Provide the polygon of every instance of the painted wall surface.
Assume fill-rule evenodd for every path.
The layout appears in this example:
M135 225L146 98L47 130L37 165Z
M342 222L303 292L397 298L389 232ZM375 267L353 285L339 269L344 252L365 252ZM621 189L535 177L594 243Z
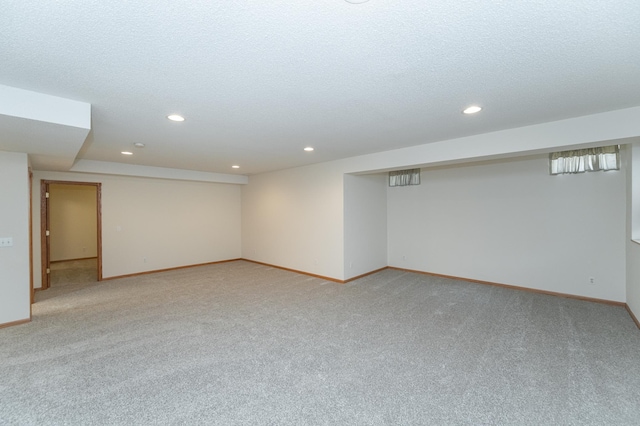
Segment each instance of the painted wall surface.
M486 159L494 160L558 149L611 144L613 140L626 140L640 135L640 121L635 120L640 107L626 109L511 129L348 158L309 166L251 176L249 185L243 188L243 257L281 266L340 279L345 278L344 237L345 227L342 201L344 197L342 185L343 175L351 173L364 173L426 165L441 165ZM596 277L596 285L585 289L576 287L582 284L564 284L559 288L549 282L539 282L531 277L521 280L518 271L521 263L531 269L535 269L523 259L517 259L504 277L506 283L551 289L551 291L581 294L623 301L625 287L620 285L624 272L624 231L618 230L618 240L614 251L619 258L617 273L610 274L603 271L602 279ZM566 222L573 223L570 212L579 212L578 217L587 217L575 207L564 210L563 202L547 210L542 209L543 219L551 221L556 209ZM556 192L533 195L540 199L541 207L531 202L529 206L536 211L545 206L551 196L557 198L561 196ZM619 177L615 184L616 211L620 216L623 185ZM484 271L480 265L471 268L469 278L483 279L495 275ZM596 180L599 184L606 181L588 176L577 185L581 190L590 192L589 181ZM535 237L526 250L545 253ZM585 205L590 198L586 196L579 200L578 205ZM313 231L304 221L312 217ZM407 263L395 265L389 257L390 264L407 268ZM502 249L509 254L508 260L514 255L508 250ZM625 223L621 215L616 223ZM508 205L506 211L518 209ZM393 242L389 228L389 245ZM611 291L605 290L610 285L615 288ZM526 217L536 216L530 211ZM543 272L532 276L546 276ZM547 174L546 163L542 169ZM317 191L322 197L313 196ZM569 225L573 232L576 225ZM477 234L482 230L472 229ZM586 279L581 275L580 283Z
M551 147L564 148L640 135L640 122L634 119L640 107L622 110L457 139L432 143L309 166L250 176L250 182L242 191L242 257L339 279L345 279L344 232L344 193L343 182L345 173L371 172L395 168L405 168L420 164L443 164L482 158L492 158L544 151ZM125 262L123 268L117 268L118 255L107 261L113 266L106 265L105 273L132 273L147 269L138 264L141 252L147 251L136 246L136 239L131 237L132 246L121 254ZM121 233L128 228L127 218L119 216L116 211L111 222L103 224L107 240L116 247L122 238L112 228L121 226ZM115 182L129 182L128 178L113 177L114 183L110 202L126 200L133 190L125 189L120 196ZM544 251L530 242L526 250ZM597 276L596 290L606 284ZM100 175L88 174L86 180L96 179ZM145 208L136 208L133 213L141 212L148 213ZM602 291L585 291L595 297ZM535 284L554 288L551 283ZM515 274L518 269L517 265L509 270ZM83 176L78 174L63 174L62 176ZM548 200L549 194L545 194L542 203ZM517 280L504 280L517 285ZM393 243L389 229L389 244ZM552 291L563 291L560 287ZM569 211L579 210L571 207Z
M552 151L558 151L577 147L610 145L614 143L626 144L630 142L626 139L640 137L640 122L637 118L640 113L640 106L626 109L527 126L430 143L360 156L345 160L345 172L352 173L379 171L431 165L443 165L468 161L475 161L545 153Z
M251 176L249 184L242 187L242 253L244 258L341 280L344 276L343 259L343 176L336 162L316 165Z
M388 179L387 174L376 174L372 175L344 175L344 278L349 279L387 266L387 193Z
M627 168L627 184L628 217L627 226L628 231L626 241L627 246L626 261L626 303L634 314L636 318L640 320L640 238L636 238L640 235L640 233L634 235L633 231L636 227L640 228L640 142L636 142L635 144L627 146ZM631 236L638 239L632 242Z
M27 155L20 153L12 153L0 151L0 238L13 238L13 245L8 247L0 247L0 324L30 319L30 289L29 256L29 184Z
M50 232L50 261L58 261L93 257L97 257L97 187L93 186L51 184L49 192Z
M34 241L35 287L40 287L40 214L39 187L41 179L68 181L102 182L102 253L104 278L182 266L239 258L241 254L240 206L241 198L239 185L97 175L49 172L34 172Z
M625 171L600 172L557 176L549 176L547 155L465 165L423 169L421 186L388 188L389 265L398 267L562 293L618 301L625 301ZM596 280L593 285L588 282L591 276Z
M43 121L67 126L91 129L91 105L87 103L7 86L0 84L0 114L13 116L31 120Z

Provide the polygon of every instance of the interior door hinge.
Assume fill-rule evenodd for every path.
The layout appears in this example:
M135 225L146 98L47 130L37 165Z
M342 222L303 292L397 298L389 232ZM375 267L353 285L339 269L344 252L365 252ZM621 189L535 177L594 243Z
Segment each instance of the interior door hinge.
M47 268L46 271L47 274L50 274L50 268Z
M49 198L49 192L46 192L45 194L45 198Z
M46 230L45 233L46 236L50 236L50 231L48 230Z

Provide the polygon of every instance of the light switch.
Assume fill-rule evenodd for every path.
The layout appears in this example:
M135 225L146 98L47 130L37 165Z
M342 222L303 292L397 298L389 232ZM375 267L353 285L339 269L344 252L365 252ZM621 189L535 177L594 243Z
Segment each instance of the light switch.
M0 247L9 247L13 246L13 238L11 237L3 237L1 238L0 239Z

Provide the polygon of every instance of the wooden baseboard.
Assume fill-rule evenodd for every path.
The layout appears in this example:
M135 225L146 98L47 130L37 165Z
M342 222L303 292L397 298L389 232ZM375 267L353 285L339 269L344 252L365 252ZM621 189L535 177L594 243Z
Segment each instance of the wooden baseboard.
M350 282L364 277L384 270L389 267L385 267L375 270L350 278L346 280L342 280L330 277L314 274L307 272L303 271L266 263L248 259L242 258L241 260L261 265L275 268L287 271L305 275L325 280L342 284Z
M115 276L107 277L103 277L102 281L112 280L116 279L132 277L143 275L151 274L176 270L196 267L224 263L237 261L243 259L237 258L232 259L196 264L187 265L176 267L154 270L147 271L136 273Z
M390 267L386 266L381 268L359 275L355 277L350 278L346 280L342 281L342 283L347 283L364 277L380 272L389 268Z
M557 292L536 289L486 281L472 279L441 274L395 267L388 267L391 269L415 273L464 281L469 282L500 287L517 290L549 295L586 301L623 307L627 305L623 302L611 301L612 300L594 298L569 294Z
M31 322L31 318L27 318L22 320L14 321L0 324L0 328L4 328L24 324Z
M60 263L67 262L77 261L93 259L97 259L97 256L92 256L90 257L78 258L70 259L58 260L54 261L50 261L50 264Z
M630 308L628 304L625 304L625 307L627 311L638 328L640 329L640 322L636 316L634 314Z
M337 279L320 275L314 274L299 270L297 270L280 266L243 258L241 260L261 265L296 273L305 275L321 279L338 283L344 283L344 281Z

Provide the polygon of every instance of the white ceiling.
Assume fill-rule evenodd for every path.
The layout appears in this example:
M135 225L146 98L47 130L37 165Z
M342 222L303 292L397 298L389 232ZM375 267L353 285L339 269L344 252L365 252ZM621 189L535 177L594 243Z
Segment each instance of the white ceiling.
M234 1L203 0L186 2L152 1L119 2L99 0L66 1L4 0L0 16L0 84L92 104L92 131L75 158L231 174L252 174L296 166L640 105L640 4L639 0L525 1L425 0L371 0L359 5L340 0ZM461 114L462 108L477 103L485 109L474 117ZM9 131L0 136L0 149L16 146ZM171 113L182 113L188 121L173 124L164 117ZM312 145L317 151L306 154L301 148ZM147 144L145 149L132 148L135 141ZM121 150L134 151L135 156L123 157Z

